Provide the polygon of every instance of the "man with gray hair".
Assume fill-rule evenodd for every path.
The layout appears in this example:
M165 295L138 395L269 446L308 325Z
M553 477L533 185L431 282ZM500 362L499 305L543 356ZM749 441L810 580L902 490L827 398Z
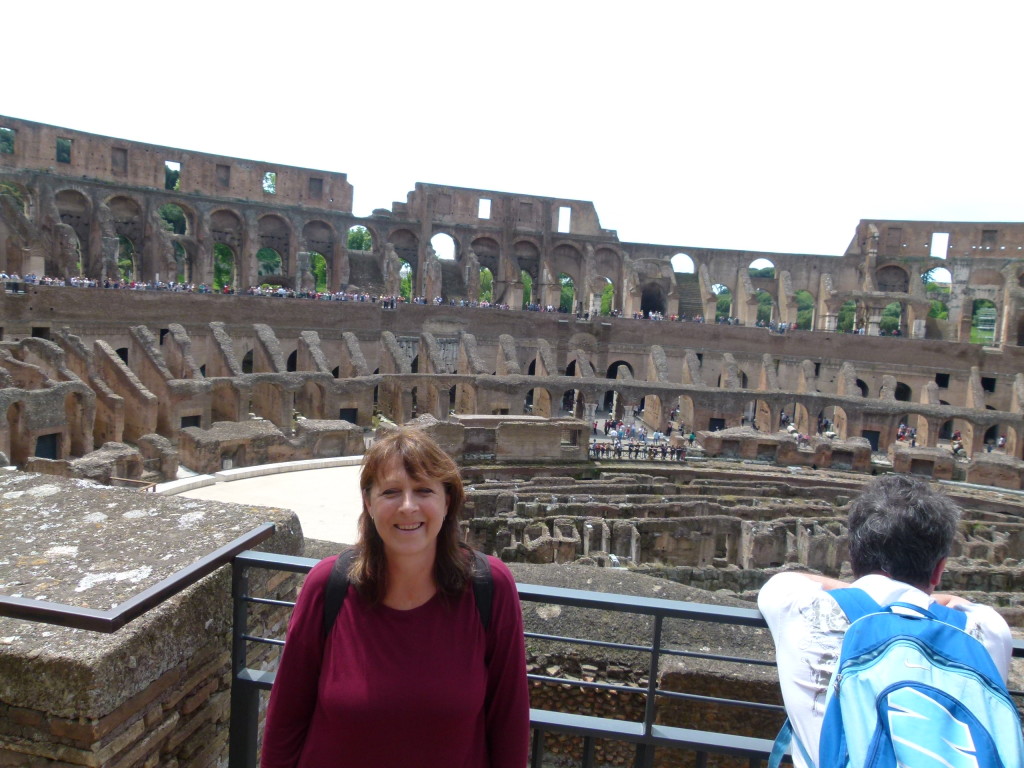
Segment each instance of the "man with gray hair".
M855 586L884 608L898 602L925 608L934 603L966 613L966 632L984 644L1005 684L1013 644L1007 622L993 609L952 595L935 593L950 553L959 524L960 510L954 502L922 481L902 475L888 475L872 481L850 506L848 522L850 563L856 580L852 584L815 574L791 571L776 574L761 588L757 603L772 633L776 647L779 678L785 706L799 749L793 746L793 761L797 768L810 768L804 753L817 760L828 685L839 658L843 639L850 622L830 591Z

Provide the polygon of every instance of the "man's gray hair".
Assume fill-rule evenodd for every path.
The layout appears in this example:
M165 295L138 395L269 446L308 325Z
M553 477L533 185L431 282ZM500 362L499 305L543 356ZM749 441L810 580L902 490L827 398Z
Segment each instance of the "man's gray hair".
M924 481L903 475L887 475L870 482L850 506L848 521L850 561L856 577L881 571L896 580L920 587L930 587L930 578L938 562L950 553L960 519L960 508L944 494L934 490Z

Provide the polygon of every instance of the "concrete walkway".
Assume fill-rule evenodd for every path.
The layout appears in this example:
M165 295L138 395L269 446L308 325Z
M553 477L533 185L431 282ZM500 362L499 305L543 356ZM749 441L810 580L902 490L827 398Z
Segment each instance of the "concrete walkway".
M287 465L266 465L245 470L259 470L262 474L228 481L231 472L222 472L210 477L210 484L177 493L168 484L157 491L191 498L285 508L297 512L305 537L347 544L356 542L357 522L362 506L358 483L359 464L296 471Z

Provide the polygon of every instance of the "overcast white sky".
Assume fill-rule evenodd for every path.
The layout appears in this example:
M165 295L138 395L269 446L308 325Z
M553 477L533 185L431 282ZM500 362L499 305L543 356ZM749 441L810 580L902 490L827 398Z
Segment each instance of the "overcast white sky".
M402 199L417 181L595 201L602 225L626 241L802 253L841 254L860 218L1021 221L1024 2L884 0L789 2L558 2L347 2L319 5L312 2L34 2L23 0L5 7L0 114L162 145L349 173L359 216Z

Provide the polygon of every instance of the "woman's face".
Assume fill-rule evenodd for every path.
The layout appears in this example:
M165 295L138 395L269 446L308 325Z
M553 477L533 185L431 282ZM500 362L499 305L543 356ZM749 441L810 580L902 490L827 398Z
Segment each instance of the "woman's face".
M383 543L386 556L390 558L430 553L431 557L436 550L436 541L446 514L448 503L448 496L443 484L435 480L415 479L408 474L401 462L396 461L384 467L369 490L364 492L364 504Z

